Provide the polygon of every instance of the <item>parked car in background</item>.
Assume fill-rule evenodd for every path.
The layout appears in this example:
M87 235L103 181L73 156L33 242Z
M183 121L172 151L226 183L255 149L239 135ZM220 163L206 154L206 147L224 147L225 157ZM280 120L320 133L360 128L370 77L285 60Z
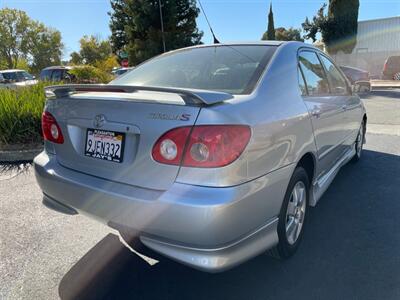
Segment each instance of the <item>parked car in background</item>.
M27 86L37 84L38 80L37 82L36 77L30 74L26 71L17 69L10 69L8 70L1 70L0 73L0 88L4 88L15 89L15 88Z
M50 208L69 214L85 213L120 231L122 236L135 236L138 242L172 259L203 271L214 272L224 271L268 250L274 257L287 258L296 252L302 239L310 206L315 206L341 168L349 161L357 162L361 157L367 118L365 109L358 95L354 94L348 81L329 56L313 46L298 42L269 42L198 46L169 52L149 60L128 73L105 85L67 85L48 87L45 92L48 97L42 118L45 150L33 160L36 177L44 196L43 203ZM333 221L327 234L336 228Z
M46 68L41 71L40 76L40 80L44 81L48 81L61 82L59 81L68 82L74 82L75 78L75 76L69 72L74 68L70 66L52 66Z
M369 72L361 69L347 66L340 66L340 68L346 76L352 85L353 87L357 82L357 88L356 92L371 92L370 74Z
M130 70L131 70L135 67L124 67L116 69L111 72L113 75L117 77L123 74L124 74Z
M384 65L382 75L382 79L387 80L400 80L400 56L392 56L388 57Z

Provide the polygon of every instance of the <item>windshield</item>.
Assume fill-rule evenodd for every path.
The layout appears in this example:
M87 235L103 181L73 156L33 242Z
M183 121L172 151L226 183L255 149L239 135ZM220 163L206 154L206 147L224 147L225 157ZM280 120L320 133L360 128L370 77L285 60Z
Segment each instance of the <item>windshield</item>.
M276 46L256 45L238 45L236 46L217 46L187 49L160 56L150 60L111 82L112 84L169 87L199 89L212 90L226 92L234 94L247 94L251 92L276 49Z

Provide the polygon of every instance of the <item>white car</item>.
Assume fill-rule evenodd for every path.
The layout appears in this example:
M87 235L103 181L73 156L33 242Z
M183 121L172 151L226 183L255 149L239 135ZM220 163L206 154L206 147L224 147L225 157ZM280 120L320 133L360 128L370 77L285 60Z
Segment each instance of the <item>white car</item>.
M15 69L11 69L9 70L4 70L0 71L0 88L17 89L15 88L33 85L38 83L38 82L34 76L23 70Z

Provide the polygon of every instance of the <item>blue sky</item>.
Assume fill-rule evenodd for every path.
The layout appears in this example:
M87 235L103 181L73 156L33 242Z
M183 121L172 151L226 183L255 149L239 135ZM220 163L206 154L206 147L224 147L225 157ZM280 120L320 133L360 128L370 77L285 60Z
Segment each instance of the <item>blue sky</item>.
M0 7L7 7L20 9L26 11L29 16L61 31L65 47L64 58L68 59L71 52L79 49L79 39L84 35L96 34L104 38L110 35L108 24L110 19L106 12L111 11L110 0L0 0ZM222 41L244 41L259 40L267 25L267 16L270 0L202 0L203 6L218 38ZM273 7L275 22L275 27L300 27L306 16L312 17L324 1L320 0L273 0ZM388 17L400 15L400 0L360 0L359 20ZM213 42L204 17L201 13L197 21L200 29L204 31L203 43L209 43Z

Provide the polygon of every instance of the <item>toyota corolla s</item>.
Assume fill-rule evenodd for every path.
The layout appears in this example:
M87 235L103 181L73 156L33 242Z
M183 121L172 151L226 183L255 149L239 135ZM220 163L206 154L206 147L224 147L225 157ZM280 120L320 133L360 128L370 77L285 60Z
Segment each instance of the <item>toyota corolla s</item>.
M156 252L199 270L217 272L231 268L266 251L280 258L288 258L298 249L305 228L309 206L315 206L342 166L351 160L358 161L361 156L367 119L365 109L343 74L328 55L309 45L296 42L259 42L261 43L224 44L186 48L166 53L149 60L107 85L70 85L47 87L47 100L42 119L45 150L34 159L36 177L44 195L43 201L46 206L68 214L86 214L116 229L134 233L142 244Z

